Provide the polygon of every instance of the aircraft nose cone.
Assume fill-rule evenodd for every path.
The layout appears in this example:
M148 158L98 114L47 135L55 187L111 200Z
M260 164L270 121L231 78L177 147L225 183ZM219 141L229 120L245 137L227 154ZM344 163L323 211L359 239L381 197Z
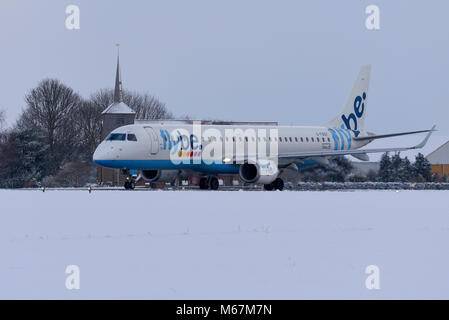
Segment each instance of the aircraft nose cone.
M104 151L104 147L103 149L101 145L97 147L93 155L93 162L101 165L102 161L106 160L106 155Z

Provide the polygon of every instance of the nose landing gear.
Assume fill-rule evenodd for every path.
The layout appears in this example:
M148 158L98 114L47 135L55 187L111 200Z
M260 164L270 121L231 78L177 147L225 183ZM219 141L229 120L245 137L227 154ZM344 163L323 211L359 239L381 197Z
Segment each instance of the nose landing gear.
M137 182L140 178L140 176L137 176L137 170L121 169L121 173L122 175L126 175L126 180L124 184L125 191L126 190L134 190L136 185L136 180Z
M127 190L134 190L135 188L135 181L131 178L127 177L127 179L124 184L124 188Z

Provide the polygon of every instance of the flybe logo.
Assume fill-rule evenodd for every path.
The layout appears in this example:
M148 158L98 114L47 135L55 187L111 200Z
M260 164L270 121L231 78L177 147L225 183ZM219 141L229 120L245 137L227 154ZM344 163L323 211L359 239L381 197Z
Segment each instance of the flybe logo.
M186 155L195 156L199 155L201 151L202 146L197 136L191 133L190 136L183 134L178 130L176 138L169 134L168 130L160 130L160 134L163 142L163 150L170 150L171 154L177 153L179 149L182 150L187 150L190 152L184 152Z
M362 118L363 115L365 110L366 93L364 91L362 95L363 96L357 96L354 101L354 112L349 114L348 118L347 116L343 114L341 118L342 118L344 125L341 126L344 130L346 125L346 129L348 129L353 131L356 137L360 134L360 130L358 130L358 119Z

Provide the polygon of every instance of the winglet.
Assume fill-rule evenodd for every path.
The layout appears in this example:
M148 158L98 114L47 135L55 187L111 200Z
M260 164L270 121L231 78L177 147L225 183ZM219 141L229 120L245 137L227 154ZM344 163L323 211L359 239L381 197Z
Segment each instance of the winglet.
M410 148L411 149L419 149L423 147L424 147L431 135L433 131L437 131L435 129L436 126L434 124L433 126L425 137L422 142L415 146Z

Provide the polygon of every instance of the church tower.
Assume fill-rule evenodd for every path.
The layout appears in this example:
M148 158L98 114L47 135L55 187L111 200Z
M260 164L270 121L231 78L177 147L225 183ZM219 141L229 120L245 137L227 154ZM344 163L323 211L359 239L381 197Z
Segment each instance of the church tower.
M119 57L118 55L117 60L116 77L115 81L114 98L112 104L107 107L102 113L102 119L103 123L102 132L102 140L112 131L118 127L134 123L136 113L127 105L122 101L122 83L120 73Z
M136 113L127 105L122 100L122 84L120 72L119 57L118 53L117 59L116 76L113 102L102 112L102 124L101 139L104 140L110 132L119 127L126 125L133 124L135 119ZM121 186L124 184L126 177L120 173L120 170L100 167L98 174L98 179L100 183L104 185Z

